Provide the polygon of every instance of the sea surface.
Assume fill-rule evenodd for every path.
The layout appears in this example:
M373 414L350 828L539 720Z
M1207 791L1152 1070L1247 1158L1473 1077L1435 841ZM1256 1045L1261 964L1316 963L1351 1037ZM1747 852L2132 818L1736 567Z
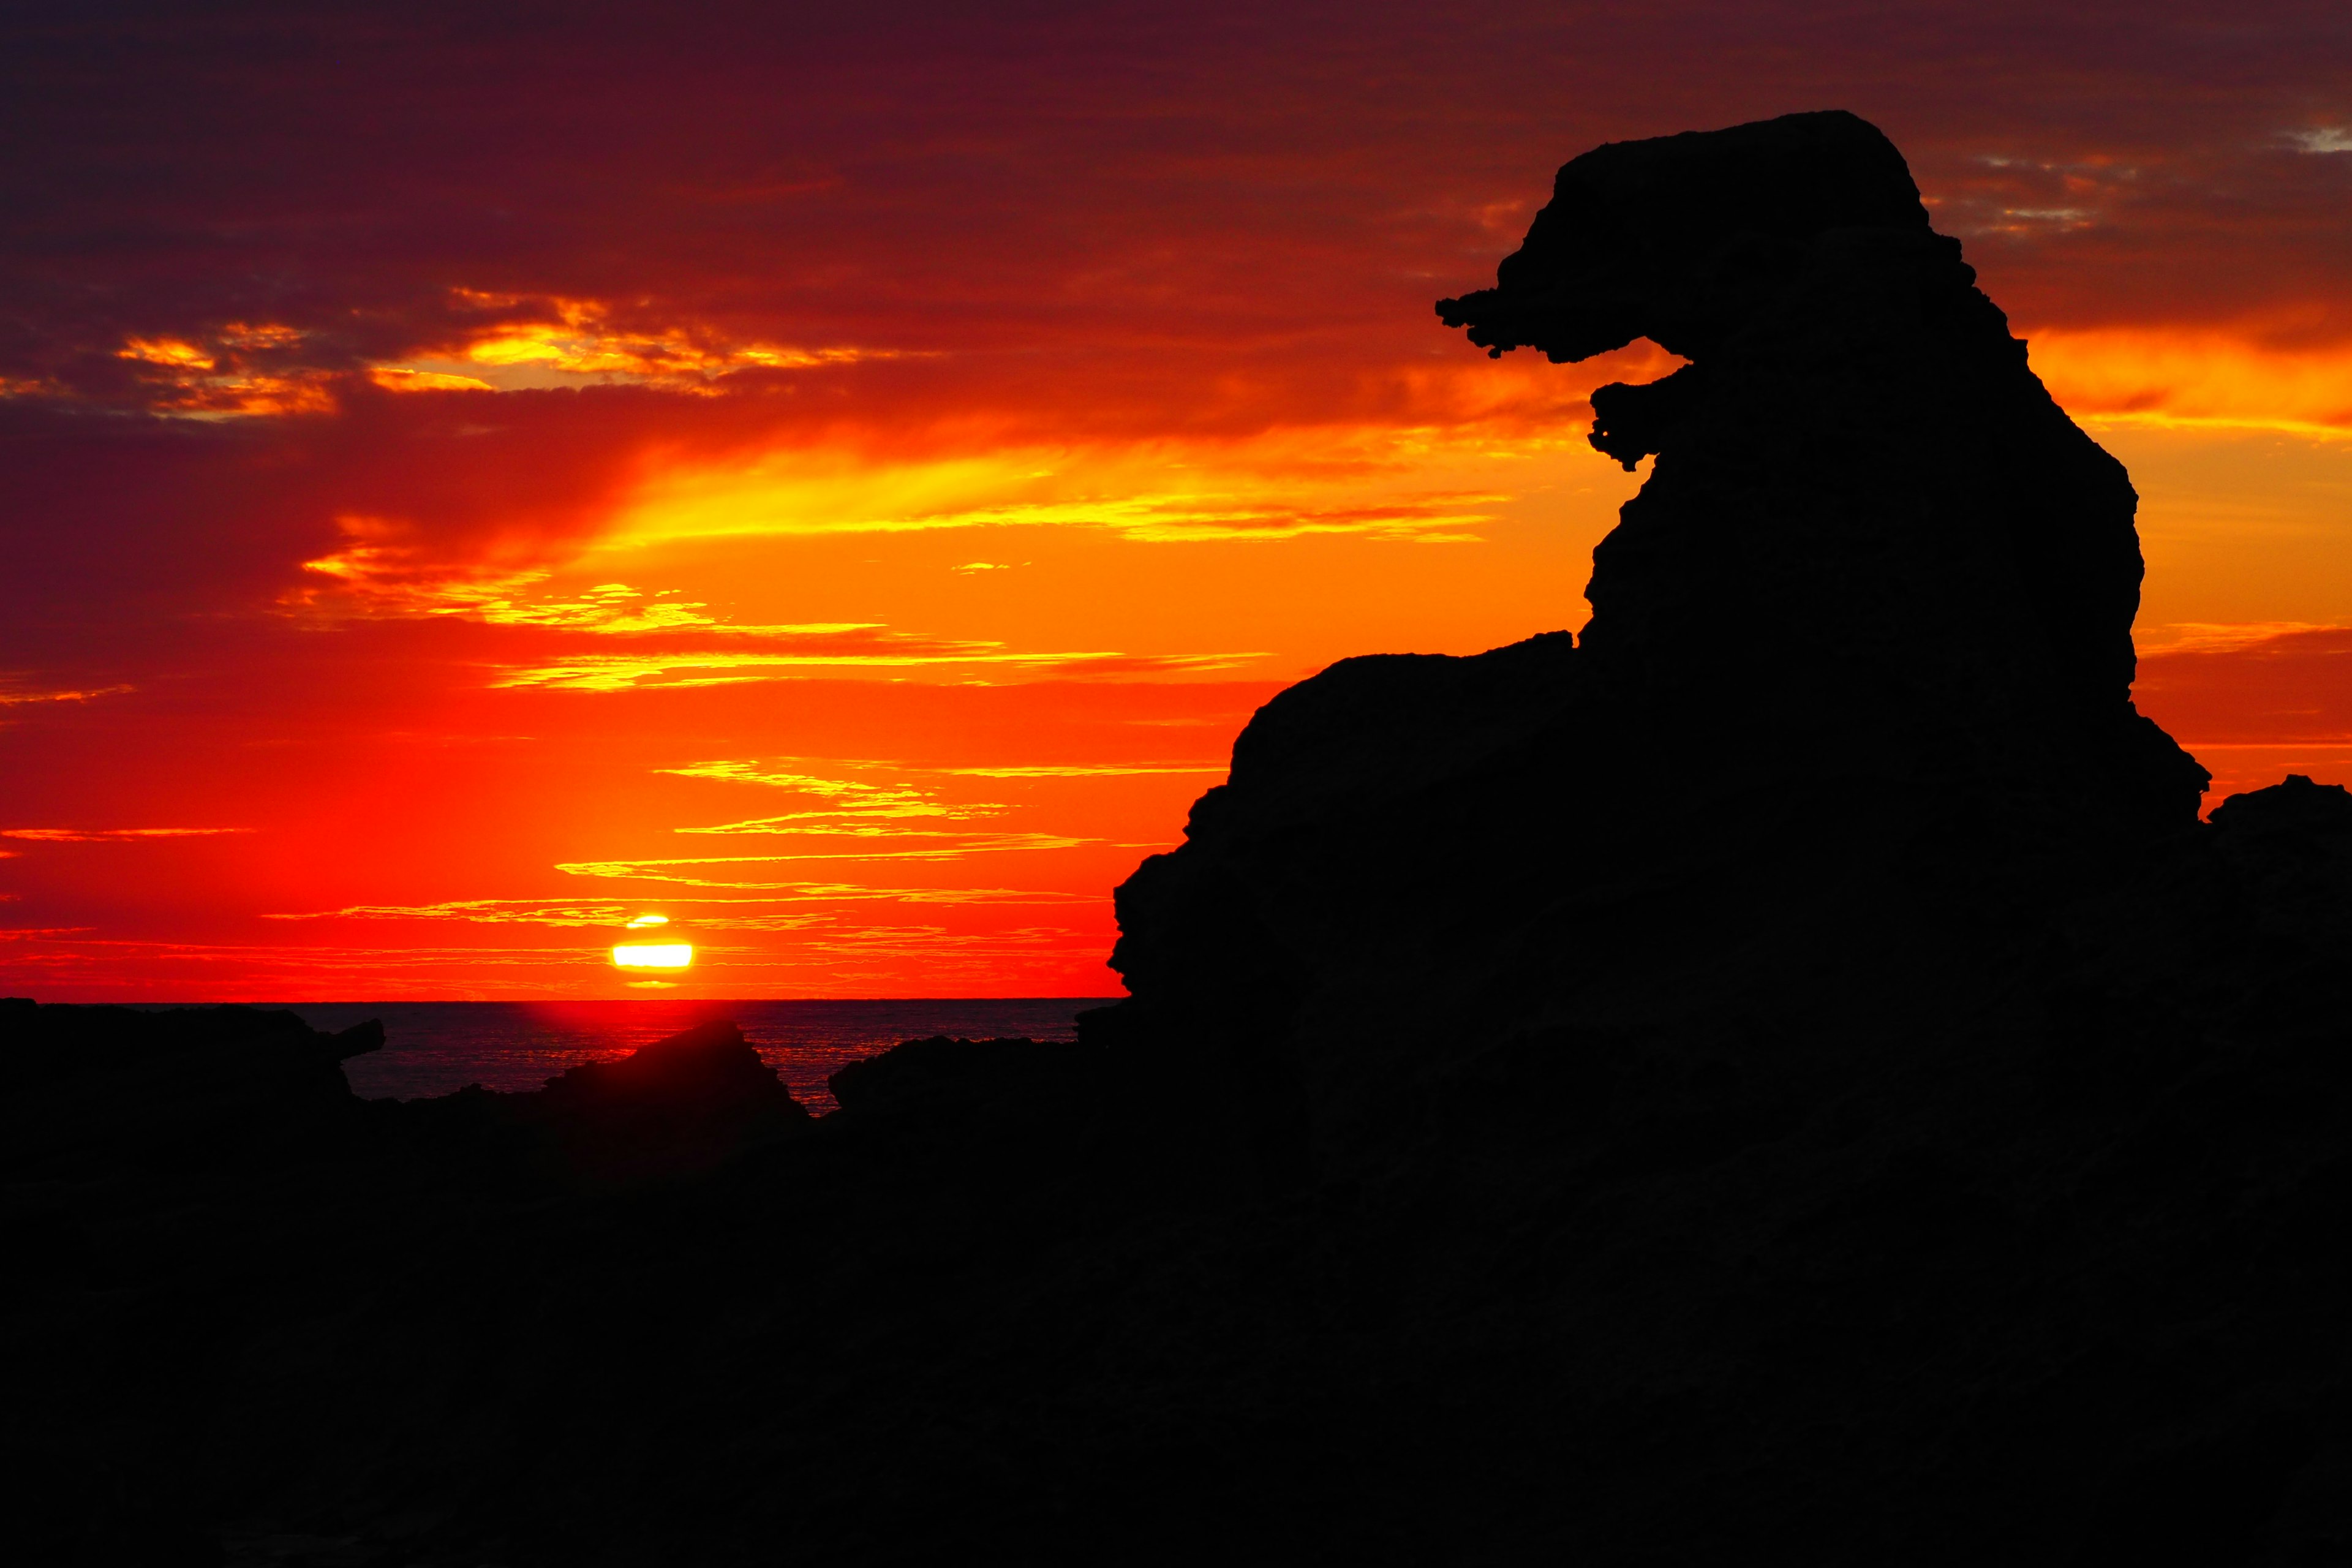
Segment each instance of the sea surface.
M932 1036L1074 1039L1076 1015L1117 998L1021 998L967 1000L774 1001L411 1002L265 1004L296 1013L315 1028L334 1031L373 1018L385 1026L384 1048L343 1062L353 1092L369 1099L442 1096L473 1083L499 1091L532 1090L572 1066L620 1056L710 1018L731 1018L799 1100L820 1114L835 1108L825 1077L851 1060L878 1053L904 1040Z

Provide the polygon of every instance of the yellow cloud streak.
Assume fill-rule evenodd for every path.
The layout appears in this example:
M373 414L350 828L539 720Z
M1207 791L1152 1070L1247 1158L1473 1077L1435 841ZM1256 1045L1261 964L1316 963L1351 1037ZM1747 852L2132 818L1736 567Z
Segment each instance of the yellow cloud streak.
M889 902L920 905L1060 905L1097 903L1103 895L1052 890L1029 890L996 888L908 888L806 881L759 884L768 891L756 898L666 897L665 905L695 909L694 922L698 929L770 929L771 917L741 918L738 910L799 904ZM526 899L450 900L430 904L361 904L318 911L265 913L260 919L283 921L308 921L336 919L436 921L481 924L522 924L561 929L627 928L629 905L580 905Z
M858 797L922 798L919 793L902 786L876 784L798 773L772 773L759 771L757 763L717 760L674 768L654 769L658 773L729 782L741 782L825 797Z
M941 848L868 852L834 852L751 857L699 857L558 863L556 869L572 875L604 879L664 881L698 887L768 890L803 886L799 882L766 882L712 879L646 869L655 868L776 864L813 861L876 862L888 860L945 861L982 853L1059 850L1100 841L1091 838L1035 832L989 836L966 845Z
M659 681L662 686L691 687L790 678L789 671L919 668L961 666L1008 666L1033 670L1068 669L1083 673L1087 666L1107 666L1137 658L1155 670L1197 672L1234 668L1261 656L1254 653L1176 656L1130 656L1113 651L1021 653L986 650L998 645L973 642L931 652L807 654L717 651L635 655L580 655L544 665L509 668L493 687L616 692ZM738 670L777 672L745 675L701 676L659 680L677 670Z
M2094 330L2045 329L2030 334L2030 361L2059 403L2078 418L2166 427L2265 430L2323 439L2352 437L2352 343L2284 351L2240 335L2163 329L2119 328Z
M900 352L845 345L813 348L756 341L738 342L709 323L688 321L636 328L615 324L611 304L592 299L493 294L461 289L451 291L459 306L491 316L457 342L445 342L399 362L378 363L368 371L375 384L398 392L463 390L498 391L549 383L543 375L637 383L677 392L713 395L715 377L750 369L801 370L901 356ZM435 365L477 366L479 377ZM541 373L540 380L511 375L513 372Z
M1225 763L1159 765L1098 764L950 767L925 770L948 774L1006 779L1029 778L1224 773L1229 770Z
M992 803L945 803L913 786L877 784L802 773L758 772L756 763L717 761L655 772L725 782L750 783L845 804L709 826L676 828L677 832L693 834L830 835L857 837L946 837L932 831L890 827L877 822L917 818L968 820L997 816L1009 808Z
M118 358L178 369L213 370L216 360L198 346L178 339L130 337L117 353Z
M436 560L412 541L405 524L382 519L346 514L336 520L348 542L334 552L301 563L302 570L326 581L294 591L279 601L289 608L370 618L457 617L498 625L532 626L614 635L705 630L748 637L807 637L883 631L878 622L831 622L781 625L737 625L703 614L703 601L662 601L676 589L648 594L622 582L599 584L567 597L528 598L525 594L554 574L546 567L510 568Z
M1580 437L1580 428L1528 436L1414 426L1355 426L1279 430L1230 440L1150 441L1073 447L989 444L986 431L939 431L940 443L986 447L916 458L797 447L717 463L654 465L599 548L625 549L679 539L919 531L1011 527L1081 527L1146 541L1273 540L1312 534L1365 534L1445 542L1468 539L1511 497L1494 489L1497 460L1531 456Z
M970 807L944 806L912 808L898 811L795 813L706 826L677 827L674 832L689 835L757 835L862 837L952 837L960 835L934 830L905 828L856 820L866 816L915 817L951 820L974 820L1003 814L1007 808L992 805Z
M446 373L388 366L377 366L369 371L369 379L377 385L393 392L462 391L496 392L496 388L489 383L475 377Z

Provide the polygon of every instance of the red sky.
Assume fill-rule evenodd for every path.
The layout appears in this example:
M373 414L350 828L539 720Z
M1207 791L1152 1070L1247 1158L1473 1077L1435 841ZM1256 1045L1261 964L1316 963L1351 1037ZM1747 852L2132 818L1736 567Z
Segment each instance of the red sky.
M1600 142L1843 106L1885 128L2063 402L2134 471L2147 557L2141 698L2231 788L2352 773L2352 16L2336 5L1778 6L1715 5L743 6L72 6L0 29L0 990L60 1000L645 994L603 957L631 917L660 912L700 953L669 995L1111 994L1109 888L1181 827L1251 710L1279 686L1356 651L1469 651L1583 620L1590 550L1639 481L1583 445L1588 389L1649 367L1488 362L1435 322L1430 301L1489 281L1567 158Z

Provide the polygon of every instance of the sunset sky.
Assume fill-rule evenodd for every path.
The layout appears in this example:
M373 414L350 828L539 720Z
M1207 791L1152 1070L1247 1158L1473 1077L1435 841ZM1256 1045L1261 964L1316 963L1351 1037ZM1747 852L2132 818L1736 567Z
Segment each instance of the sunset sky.
M1489 284L1568 158L1599 142L1841 106L1886 130L2063 405L2133 472L2147 558L2139 700L2233 791L2296 773L2352 779L2352 6L2316 5L1384 5L320 6L12 6L0 63L0 992L50 1000L1112 994L1110 888L1181 830L1252 710L1284 685L1360 651L1469 652L1584 621L1591 550L1641 479L1588 448L1586 393L1675 363L1645 345L1582 367L1484 357L1435 321L1433 300ZM605 957L636 916L698 954L658 993Z

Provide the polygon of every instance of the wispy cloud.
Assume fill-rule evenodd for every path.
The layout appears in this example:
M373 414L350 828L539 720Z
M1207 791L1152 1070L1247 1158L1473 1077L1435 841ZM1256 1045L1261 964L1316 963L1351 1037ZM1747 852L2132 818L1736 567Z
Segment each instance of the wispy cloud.
M322 616L380 619L455 618L501 626L534 626L618 636L693 631L751 638L802 638L883 631L876 622L832 622L782 625L740 625L707 614L707 603L676 598L677 590L646 591L620 582L598 584L570 594L533 594L555 574L547 565L514 566L447 558L424 542L413 525L395 520L348 514L336 519L344 542L336 551L300 563L308 580L280 598L283 607Z
M676 827L671 831L689 835L752 835L880 838L955 838L963 835L941 830L843 820L852 814L814 812L740 820L719 825ZM877 814L895 816L925 816L951 819L978 819L1000 815L1005 808L987 805L968 808L943 805L931 809L914 809Z
M1222 763L1187 763L1105 764L1038 764L1029 765L944 767L927 771L953 775L1005 779L1176 774L1203 774L1227 773L1229 764Z
M626 928L635 910L622 906L587 906L524 900L485 899L447 900L428 904L357 904L327 910L264 913L260 919L294 921L338 919L457 921L488 924L521 923L561 928Z
M1013 652L993 642L926 643L909 639L906 650L807 652L699 650L641 654L584 654L529 666L508 668L494 687L610 692L651 688L684 688L793 679L821 671L975 668L1013 669L1029 674L1123 675L1201 673L1239 668L1263 656L1255 653L1139 656L1112 651Z
M451 291L451 309L466 323L451 340L370 368L378 384L397 391L524 390L570 384L624 383L698 394L715 393L719 378L745 372L797 371L906 357L903 351L839 344L812 347L737 338L711 323L673 316L666 321L659 306L622 307L596 299L498 293L461 289Z
M35 690L0 679L0 707L56 702L84 702L106 696L126 693L135 690L135 686L120 684L86 689L70 689Z
M863 509L853 493L797 498L787 481L720 472L699 480L678 476L621 526L630 537L884 533L1037 527L1088 529L1148 542L1276 541L1316 535L1371 535L1438 542L1469 542L1512 497L1499 492L1423 493L1357 502L1307 503L1280 490L1209 492L1155 488L1136 491L1107 487L1079 499L1022 499L962 505L926 505L919 493L895 505L882 479L868 487L877 491ZM897 476L896 486L919 492L934 487L919 472ZM956 571L1002 571L995 563L976 561ZM1007 474L993 488L1020 488L1018 479ZM968 489L978 479L957 473ZM975 465L933 464L956 470Z
M142 400L150 410L170 416L211 419L329 413L335 407L331 370L302 362L299 348L308 334L287 324L229 322L203 334L203 343L177 335L127 335L114 351L114 357L129 365L145 392Z
M256 831L248 827L144 827L105 829L34 828L0 829L0 837L53 843L113 842L246 834Z
M796 930L816 917L761 912L796 906L883 902L913 905L994 906L1093 905L1103 901L1103 896L1066 891L990 888L912 888L815 881L711 885L761 887L761 896L748 898L664 897L664 907L689 912L695 929ZM486 925L530 925L562 929L629 929L636 905L582 904L554 900L513 898L457 900L421 904L357 904L322 910L263 914L262 919L285 921L335 920L453 921Z
M2294 634L2343 629L2331 624L2282 621L2242 623L2173 623L2155 627L2136 637L2138 653L2144 657L2189 653L2222 653L2243 649Z
M713 760L674 768L656 769L657 773L688 777L750 784L823 796L844 796L856 798L891 793L888 787L856 781L839 780L804 773L761 771L757 761ZM854 766L873 764L849 763Z
M2334 441L2352 436L2352 343L2280 342L2252 325L2242 332L2146 329L2036 330L2030 334L2031 363L2063 405L2085 424L2119 423L2177 428L2271 431Z
M877 836L889 830L876 825L875 819L980 819L999 815L1006 808L991 803L953 803L938 800L931 793L908 784L882 784L798 773L761 772L754 762L715 761L655 771L681 776L749 784L804 795L828 803L825 806L712 826L677 828L677 832L711 834L855 832Z
M707 857L602 860L558 863L556 868L568 874L587 877L677 883L689 886L753 889L780 889L805 885L788 881L767 882L701 877L679 871L674 868L786 864L819 861L877 862L887 861L951 861L980 854L1061 850L1100 841L1095 838L1036 832L974 836L961 845L904 850L823 852L755 857Z

